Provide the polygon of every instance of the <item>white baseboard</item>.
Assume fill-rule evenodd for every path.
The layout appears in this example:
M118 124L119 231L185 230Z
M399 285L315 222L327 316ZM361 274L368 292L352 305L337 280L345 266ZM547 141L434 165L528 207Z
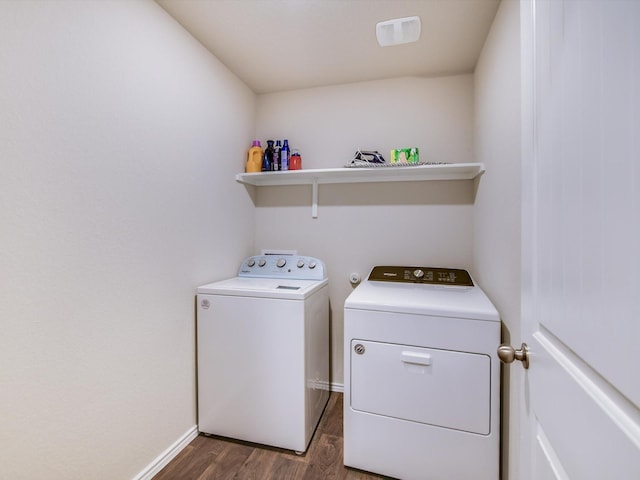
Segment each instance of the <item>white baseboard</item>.
M137 475L132 480L150 480L175 457L194 439L198 436L198 429L197 425L194 425L175 442L155 459Z
M343 393L344 391L344 386L343 384L335 383L332 382L330 385L330 391L334 392L338 392Z

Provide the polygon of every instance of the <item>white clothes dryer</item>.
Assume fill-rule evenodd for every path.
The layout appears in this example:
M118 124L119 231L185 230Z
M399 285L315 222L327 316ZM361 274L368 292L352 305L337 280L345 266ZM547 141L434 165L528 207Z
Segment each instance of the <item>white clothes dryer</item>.
M495 308L465 270L418 267L397 267L375 266L367 280L361 283L345 301L344 316L344 465L406 480L499 480L500 401L500 364L496 353L501 337L500 318Z
M250 257L243 262L237 277L198 287L197 303L198 423L201 432L302 452L306 451L329 396L329 317L328 282L324 263L315 258L293 255L263 255Z

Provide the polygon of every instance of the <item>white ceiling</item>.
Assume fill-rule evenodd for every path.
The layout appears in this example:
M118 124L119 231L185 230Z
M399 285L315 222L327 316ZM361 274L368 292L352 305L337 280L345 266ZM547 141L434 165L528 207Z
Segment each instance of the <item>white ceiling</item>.
M472 73L501 0L155 0L257 94L404 76L437 76ZM377 22L415 15L421 17L422 33L419 42L388 47L378 47L374 28Z

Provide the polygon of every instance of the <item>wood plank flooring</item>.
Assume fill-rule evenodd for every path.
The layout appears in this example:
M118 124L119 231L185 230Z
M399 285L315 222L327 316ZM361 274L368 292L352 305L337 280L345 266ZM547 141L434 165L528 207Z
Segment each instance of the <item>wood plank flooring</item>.
M332 392L327 406L307 452L303 455L297 455L291 451L217 437L200 435L195 439L161 471L152 480L322 480L369 480L390 478L344 467L343 462L343 397L341 393Z

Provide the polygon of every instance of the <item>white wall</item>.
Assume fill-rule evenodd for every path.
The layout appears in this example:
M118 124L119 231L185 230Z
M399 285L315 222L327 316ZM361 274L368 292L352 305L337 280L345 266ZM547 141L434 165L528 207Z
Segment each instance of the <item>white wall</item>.
M498 309L505 327L505 342L518 345L521 340L520 325L520 238L520 204L521 141L520 40L520 8L518 0L504 0L500 6L475 72L475 143L477 160L484 163L487 169L478 188L473 217L474 229L474 242L473 255L476 278ZM521 368L506 368L503 386L504 429L503 478L518 479L519 435L518 414L520 401L517 378L507 376L522 374Z
M241 260L253 251L254 207L243 188L236 184L233 175L243 168L246 150L253 135L255 96L153 2L2 1L0 5L0 301L0 479L130 479L195 424L194 293L198 284L234 275Z
M298 249L299 253L318 257L326 262L329 276L332 329L332 383L341 386L343 381L343 304L352 288L348 280L350 272L358 272L365 278L372 266L383 264L435 266L470 268L472 264L472 238L473 184L469 181L459 182L417 182L390 184L320 185L319 190L319 217L311 219L311 187L262 187L254 192L257 209L255 250L266 248ZM256 136L262 140L288 138L291 146L301 149L303 168L338 168L348 163L357 148L380 151L388 160L389 149L418 146L423 161L473 162L473 76L465 75L439 78L408 78L334 86L258 96Z

